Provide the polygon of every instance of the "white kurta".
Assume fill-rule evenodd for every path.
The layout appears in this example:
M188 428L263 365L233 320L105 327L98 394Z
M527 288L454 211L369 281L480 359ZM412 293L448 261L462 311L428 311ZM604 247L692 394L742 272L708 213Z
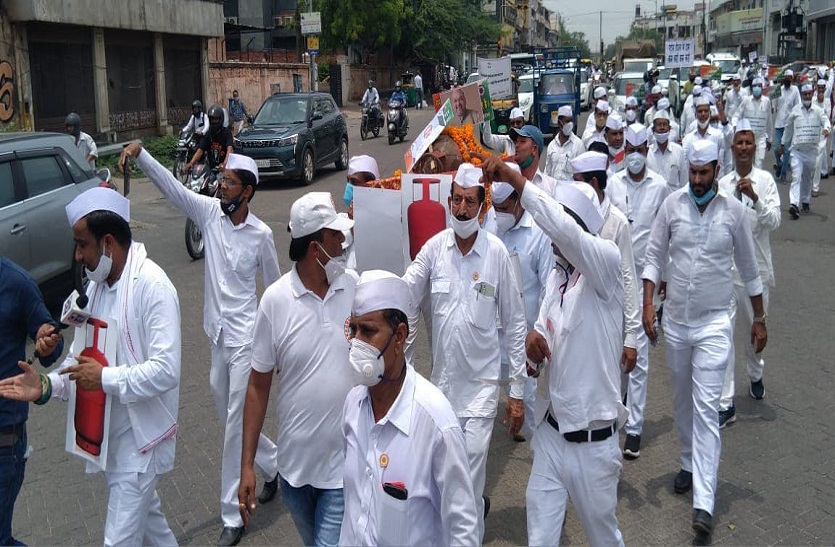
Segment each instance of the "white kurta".
M345 399L342 426L342 437L345 448L344 469L345 485L344 489L345 509L339 544L345 545L477 545L477 522L476 507L464 438L457 419L449 403L438 389L407 365L407 372L399 395L383 418L375 423L368 387L355 387ZM407 500L397 500L383 490L383 483L401 483L407 491ZM386 458L385 466L380 464L384 454Z
M669 191L672 192L688 184L689 180L689 168L684 153L683 148L675 142L668 140L665 151L661 149L658 143L651 145L647 158L647 167L652 170L660 174L666 181Z
M560 141L559 136L554 138L547 148L547 156L545 170L546 174L557 180L571 180L573 177L573 169L571 168L570 161L579 155L586 151L581 139L572 133L563 145Z

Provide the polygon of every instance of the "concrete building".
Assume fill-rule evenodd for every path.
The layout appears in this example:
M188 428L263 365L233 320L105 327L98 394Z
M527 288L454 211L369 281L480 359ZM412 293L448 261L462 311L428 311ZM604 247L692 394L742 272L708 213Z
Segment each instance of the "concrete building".
M633 22L633 28L644 30L654 30L660 33L666 39L683 39L694 38L695 54L698 58L704 55L705 44L703 38L702 28L704 21L703 12L705 4L697 4L694 10L679 10L674 6L662 6L658 12L651 14L641 15L640 6L636 7L636 17Z
M224 32L228 53L241 52L245 58L247 51L278 50L288 52L291 56L295 56L296 48L296 11L298 2L294 0L227 0L223 2ZM306 5L303 1L300 7L306 12Z
M831 0L810 0L807 13L809 30L808 37L808 56L826 62L835 59L835 3Z
M763 43L765 22L764 17L764 10L765 0L714 0L710 5L708 38L709 48L712 52L724 52L733 53L747 60L750 52L756 52L758 56L764 55L764 48Z
M816 40L809 31L810 15L811 8L809 0L768 0L764 5L766 19L764 33L764 51L768 54L769 63L782 64L816 55ZM833 5L831 1L818 2L815 12L821 15L821 20L825 21L826 7L831 9Z

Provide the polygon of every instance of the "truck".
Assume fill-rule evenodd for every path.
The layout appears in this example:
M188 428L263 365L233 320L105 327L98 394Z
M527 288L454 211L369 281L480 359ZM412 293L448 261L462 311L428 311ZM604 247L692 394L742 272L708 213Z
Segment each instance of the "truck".
M581 98L580 94L582 65L579 49L573 45L553 48L532 48L535 55L535 61L533 73L533 103L531 115L531 121L545 134L553 134L551 123L552 116L556 118L556 113L561 106L568 105L572 107L574 127L579 128L578 120L581 106Z
M639 40L623 40L618 43L617 53L618 69L623 72L645 72L650 69L654 68L656 60L656 48L654 40L643 39Z
M725 84L735 75L739 72L741 65L741 61L739 57L732 53L712 53L707 55L706 59L714 66L718 67L721 74L720 78L722 83Z

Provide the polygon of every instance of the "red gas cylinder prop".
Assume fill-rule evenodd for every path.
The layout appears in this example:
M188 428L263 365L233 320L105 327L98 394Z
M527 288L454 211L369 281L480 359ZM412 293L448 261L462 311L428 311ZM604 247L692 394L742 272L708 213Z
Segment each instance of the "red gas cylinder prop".
M95 456L99 456L101 452L101 447L104 437L104 426L106 395L102 389L92 390L85 390L77 386L75 414L76 444L85 451ZM80 355L93 358L104 366L109 366L104 352L108 326L106 322L93 318L89 318L86 327L87 337L87 345Z
M443 205L438 201L433 201L430 196L430 189L432 184L437 184L440 200L440 180L436 178L415 178L413 182L412 192L414 196L414 186L422 185L422 199L414 201L408 206L407 213L409 234L410 256L413 261L424 244L433 236L446 228L446 214Z

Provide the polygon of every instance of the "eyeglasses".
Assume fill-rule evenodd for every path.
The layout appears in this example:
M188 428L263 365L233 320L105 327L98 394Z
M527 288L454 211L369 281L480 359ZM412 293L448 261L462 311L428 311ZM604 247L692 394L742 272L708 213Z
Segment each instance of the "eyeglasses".
M452 198L452 204L457 207L461 207L463 203L467 209L474 209L478 207L478 201L474 198L465 198L459 195Z
M221 180L222 184L228 187L232 187L241 185L242 184L238 182L231 178L227 176L224 176Z

